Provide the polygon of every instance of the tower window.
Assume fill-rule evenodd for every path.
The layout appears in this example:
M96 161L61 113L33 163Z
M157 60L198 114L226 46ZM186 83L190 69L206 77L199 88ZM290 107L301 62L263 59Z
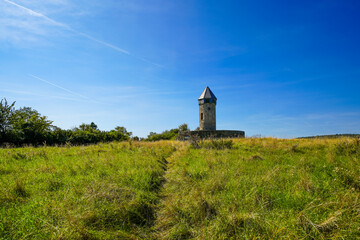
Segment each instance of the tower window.
M203 120L203 113L200 114L200 119Z

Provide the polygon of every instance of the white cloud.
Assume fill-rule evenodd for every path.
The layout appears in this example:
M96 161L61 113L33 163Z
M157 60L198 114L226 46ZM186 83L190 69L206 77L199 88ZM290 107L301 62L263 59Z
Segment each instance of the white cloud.
M30 44L30 46L35 43L42 42L44 41L44 37L50 35L55 32L58 32L58 29L53 29L53 23L44 20L40 18L38 14L35 12L28 11L15 5L11 4L7 1L2 0L0 3L0 41L4 41L8 43L12 44L18 47L25 47Z
M130 52L119 47L99 39L93 37L85 33L76 30L66 24L49 17L46 15L10 0L0 0L0 39L6 40L12 43L24 43L24 40L36 41L41 36L49 36L49 31L53 31L57 27L56 29L62 29L71 32L107 47L124 54L130 55L144 62L149 63L158 67L162 67L162 65L152 62L142 57L130 54ZM59 3L64 4L67 2L65 1L58 0L52 3ZM33 4L38 2L37 0L30 1L28 2ZM22 39L22 41L18 40Z
M60 29L68 31L84 37L90 40L115 50L129 55L129 52L116 46L101 40L95 38L85 33L77 31L68 25L59 21L55 20L40 12L29 8L10 0L2 0L0 3L0 35L2 39L12 43L18 43L20 38L24 40L30 39L34 41L43 37L51 35L51 32L56 31ZM26 3L31 6L41 6L41 1L33 0ZM65 5L67 1L59 0L53 0L49 3ZM48 3L42 5L43 7L48 5ZM55 6L51 6L51 8L55 8Z

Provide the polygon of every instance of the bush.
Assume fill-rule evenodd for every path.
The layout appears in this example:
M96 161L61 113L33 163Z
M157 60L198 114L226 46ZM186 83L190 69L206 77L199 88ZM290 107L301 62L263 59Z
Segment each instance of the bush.
M160 134L155 133L151 132L146 140L147 141L151 141L168 140L174 140L176 137L179 131L179 129L170 129L172 130L167 130L163 132Z
M227 149L232 149L233 147L233 142L232 140L220 139L213 139L209 140L201 141L199 144L199 148L214 149L218 150Z

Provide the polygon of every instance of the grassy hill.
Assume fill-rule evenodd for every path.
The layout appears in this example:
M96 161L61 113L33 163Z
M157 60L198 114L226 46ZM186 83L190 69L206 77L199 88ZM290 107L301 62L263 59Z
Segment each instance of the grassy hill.
M318 135L314 136L300 137L301 138L307 139L312 138L342 138L346 137L351 138L360 138L360 134L334 134L330 135Z
M192 144L178 141L110 143L84 147L56 147L0 149L0 239L232 239L271 239L275 238L298 239L358 239L360 232L360 140L348 138L325 139L298 139L288 140L264 138L258 139L218 140Z

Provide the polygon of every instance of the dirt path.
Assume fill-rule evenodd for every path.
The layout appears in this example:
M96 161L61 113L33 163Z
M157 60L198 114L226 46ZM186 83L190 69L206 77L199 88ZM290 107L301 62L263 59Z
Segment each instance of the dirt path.
M154 222L152 228L152 239L162 239L162 227L165 225L164 220L165 220L162 213L163 209L165 206L167 198L171 197L168 193L167 189L169 180L169 176L172 170L172 166L174 166L179 159L184 156L188 152L189 146L187 142L179 142L173 146L177 149L167 158L162 160L161 163L164 168L164 173L162 177L162 182L158 190L159 197L160 201L156 204L154 218L155 216Z

